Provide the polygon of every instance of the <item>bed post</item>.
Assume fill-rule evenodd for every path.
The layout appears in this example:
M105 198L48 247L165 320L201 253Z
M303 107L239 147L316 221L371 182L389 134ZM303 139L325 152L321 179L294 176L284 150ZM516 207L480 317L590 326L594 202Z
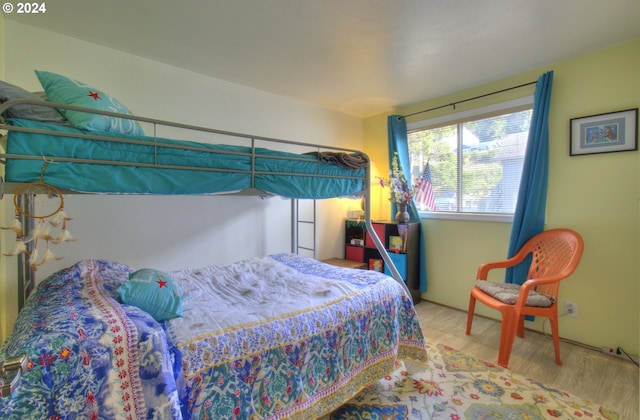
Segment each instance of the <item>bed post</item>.
M297 224L298 216L297 199L291 199L291 242L290 240L291 246L291 253L297 254L298 248L298 244L297 240L298 236L298 226Z
M17 272L18 280L18 309L21 310L28 296L33 290L35 286L35 273L28 261L28 254L20 253L17 258L18 262ZM19 194L17 198L17 202L20 209L20 213L19 217L23 227L23 232L26 238L32 232L35 226L34 218L25 217L25 214L33 214L34 208L34 203L35 195L31 194ZM33 242L30 242L26 245L29 252L33 251Z

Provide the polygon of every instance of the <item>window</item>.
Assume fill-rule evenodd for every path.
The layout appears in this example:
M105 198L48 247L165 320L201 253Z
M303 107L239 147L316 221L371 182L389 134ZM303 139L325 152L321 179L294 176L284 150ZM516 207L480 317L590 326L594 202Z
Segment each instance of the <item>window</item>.
M419 179L428 162L435 199L435 214L464 215L495 215L512 216L515 209L527 142L532 111L532 97L496 106L412 124L408 128L408 136L412 179ZM426 206L418 204L419 210L426 211Z

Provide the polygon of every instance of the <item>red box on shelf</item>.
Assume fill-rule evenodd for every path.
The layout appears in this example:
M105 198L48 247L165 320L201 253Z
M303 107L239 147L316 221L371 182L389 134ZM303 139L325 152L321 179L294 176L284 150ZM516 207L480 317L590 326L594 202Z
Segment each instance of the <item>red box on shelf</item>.
M364 249L363 247L355 246L351 246L347 245L345 248L345 259L353 261L364 262Z
M379 238L382 242L384 245L385 241L385 225L380 223L373 223L373 228ZM365 234L365 246L375 248L376 246L373 240L370 235L366 231Z

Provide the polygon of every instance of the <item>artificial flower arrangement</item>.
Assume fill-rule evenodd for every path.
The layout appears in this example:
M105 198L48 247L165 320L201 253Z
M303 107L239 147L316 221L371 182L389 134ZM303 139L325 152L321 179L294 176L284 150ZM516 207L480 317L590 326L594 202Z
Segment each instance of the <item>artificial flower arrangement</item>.
M390 195L389 200L398 204L408 204L413 198L415 190L410 188L407 180L405 177L404 172L400 169L397 152L395 152L392 161L392 165L389 171L389 178L388 180L378 177L380 184L383 188L389 185L390 191Z

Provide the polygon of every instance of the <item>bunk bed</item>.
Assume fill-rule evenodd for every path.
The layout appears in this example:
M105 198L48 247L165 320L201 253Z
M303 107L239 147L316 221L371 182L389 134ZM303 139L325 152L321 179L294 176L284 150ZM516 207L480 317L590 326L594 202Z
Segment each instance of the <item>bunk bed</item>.
M366 227L396 279L374 271L336 267L291 253L264 256L225 265L191 268L168 273L130 267L115 261L85 260L58 272L39 283L19 313L13 332L0 350L0 418L38 417L153 418L314 418L331 412L366 386L392 371L396 358L426 362L426 348L410 294L372 226L368 205L364 206ZM31 99L15 99L0 105L0 114L16 106L51 107L146 123L153 127L153 136L82 130L64 123L10 118L0 124L6 140L4 193L10 193L24 183L45 182L67 193L112 194L250 194L312 199L366 194L370 176L367 156L354 150L318 146L310 153L296 154L281 150L297 143L49 102L45 103ZM160 126L181 129L215 137L215 141L172 140L154 135ZM136 289L140 283L172 291L158 315L155 290ZM220 137L245 140L249 145L219 143ZM22 271L30 271L23 254ZM28 193L22 206L32 206ZM273 149L257 143L276 145Z

